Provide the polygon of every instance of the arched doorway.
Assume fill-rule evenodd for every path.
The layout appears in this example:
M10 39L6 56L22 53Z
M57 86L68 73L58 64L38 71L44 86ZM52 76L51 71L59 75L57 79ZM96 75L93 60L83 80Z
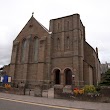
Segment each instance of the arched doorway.
M72 85L72 71L70 69L66 69L65 72L65 84L68 85Z
M55 77L54 81L55 79L55 84L60 84L60 70L58 69L56 69L54 73L55 76L54 79Z

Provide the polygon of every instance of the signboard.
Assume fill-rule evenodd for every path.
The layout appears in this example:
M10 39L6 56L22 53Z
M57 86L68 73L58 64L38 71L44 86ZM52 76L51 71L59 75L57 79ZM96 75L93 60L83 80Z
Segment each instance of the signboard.
M8 83L10 83L12 78L12 77L9 76L8 79Z
M8 83L8 75L4 75L3 78L4 76L3 83Z
M4 77L2 75L0 78L0 82L3 82Z
M6 83L10 83L12 79L13 78L7 75L2 76L0 78L0 82Z

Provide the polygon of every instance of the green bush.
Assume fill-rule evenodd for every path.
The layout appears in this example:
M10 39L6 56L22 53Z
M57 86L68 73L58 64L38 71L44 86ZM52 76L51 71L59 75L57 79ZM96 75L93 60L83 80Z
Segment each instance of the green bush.
M96 91L96 87L95 89L94 85L85 85L84 88L84 92L87 93L95 93Z
M110 86L110 68L104 75L103 73L102 80L99 85L102 86Z

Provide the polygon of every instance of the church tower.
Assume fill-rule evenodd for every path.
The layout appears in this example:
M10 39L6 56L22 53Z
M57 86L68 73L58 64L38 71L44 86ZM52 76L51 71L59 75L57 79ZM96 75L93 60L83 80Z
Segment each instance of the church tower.
M50 22L50 30L48 30L52 32L52 80L54 80L56 84L60 84L65 86L66 85L71 85L72 83L72 76L74 76L74 81L76 86L83 85L83 63L84 55L83 51L84 51L83 47L83 43L85 39L85 30L83 25L80 19L80 15L79 14L75 14L73 15L72 15L56 19L52 19ZM59 82L58 80L59 78Z

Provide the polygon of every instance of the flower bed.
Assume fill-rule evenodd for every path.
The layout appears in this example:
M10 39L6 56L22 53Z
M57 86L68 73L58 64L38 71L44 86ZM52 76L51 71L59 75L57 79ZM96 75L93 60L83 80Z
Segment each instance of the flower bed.
M74 88L73 92L71 93L64 93L63 94L62 89L55 89L55 98L60 98L72 100L86 101L99 102L109 102L110 104L110 97L107 95L103 95L107 93L105 92L106 91L102 92L104 89L105 88L101 89L100 93L98 90L97 92L97 90L93 85L89 86L88 85L83 88ZM109 91L107 89L104 90ZM110 90L110 88L108 89ZM110 93L110 91L108 92Z

